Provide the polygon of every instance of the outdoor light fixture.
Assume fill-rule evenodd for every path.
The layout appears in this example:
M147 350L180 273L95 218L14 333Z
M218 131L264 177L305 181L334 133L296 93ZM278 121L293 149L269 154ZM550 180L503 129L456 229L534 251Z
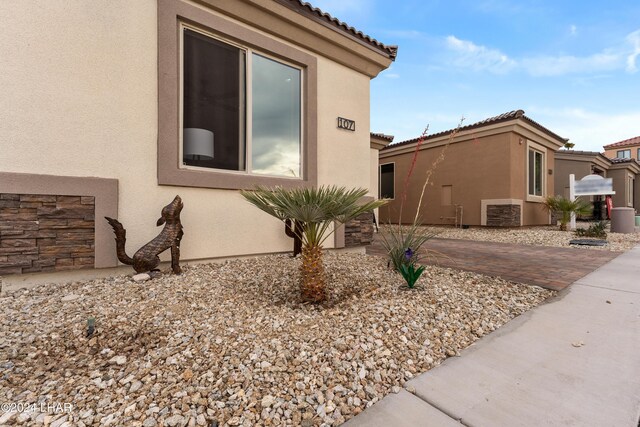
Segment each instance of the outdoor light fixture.
M196 160L210 160L214 158L214 133L208 130L199 128L183 128L183 156L185 159Z

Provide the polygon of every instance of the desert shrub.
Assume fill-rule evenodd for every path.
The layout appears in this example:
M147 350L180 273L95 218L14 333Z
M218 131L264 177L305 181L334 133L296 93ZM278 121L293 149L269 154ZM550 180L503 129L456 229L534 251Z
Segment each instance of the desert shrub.
M437 234L421 227L420 212L426 189L430 184L431 178L438 165L444 160L446 152L451 142L458 133L464 119L463 117L455 130L450 134L446 143L440 153L425 172L425 176L413 223L407 226L400 224L389 224L386 233L382 233L382 243L388 254L390 264L403 276L409 288L413 288L416 282L424 270L424 267L417 264L423 251L422 246ZM409 186L409 181L413 173L421 146L426 138L428 126L417 141L410 167L404 181L403 190L401 197L399 216L399 222L402 222L402 210Z
M606 239L607 237L606 228L609 222L605 221L598 221L591 224L588 228L584 229L576 229L574 233L579 237L590 237L595 238Z
M590 215L592 211L590 203L578 198L573 201L561 196L547 196L544 202L544 207L551 212L554 212L559 215L560 224L559 229L562 231L566 231L567 225L571 219L571 214L580 215Z
M284 189L280 187L271 188L259 187L251 191L241 191L241 195L254 206L286 223L287 219L302 222L305 226L292 230L302 242L301 287L302 298L307 302L318 303L324 302L327 296L326 283L322 258L322 243L336 230L334 223L343 224L362 214L385 204L386 200L377 200L363 203L359 202L369 191L365 189L348 189L344 187L328 186L322 186L318 188Z

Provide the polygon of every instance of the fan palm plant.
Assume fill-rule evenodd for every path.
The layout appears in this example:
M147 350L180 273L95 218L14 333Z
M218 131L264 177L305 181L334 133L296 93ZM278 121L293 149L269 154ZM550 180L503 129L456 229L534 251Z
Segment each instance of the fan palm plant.
M301 288L303 300L314 303L323 302L327 297L324 270L322 259L322 244L335 230L334 223L343 224L362 214L385 204L386 200L378 200L360 203L360 199L367 194L367 189L353 189L349 190L344 187L326 186L316 188L304 188L287 190L280 187L272 188L259 187L251 191L241 191L242 196L258 208L284 222L288 219L304 223L300 237L302 241Z
M560 215L559 219L560 223L559 229L562 231L567 231L567 225L571 219L571 214L573 213L577 215L590 215L592 211L592 208L590 204L582 199L577 199L573 201L561 196L547 196L544 202L545 207L550 211Z

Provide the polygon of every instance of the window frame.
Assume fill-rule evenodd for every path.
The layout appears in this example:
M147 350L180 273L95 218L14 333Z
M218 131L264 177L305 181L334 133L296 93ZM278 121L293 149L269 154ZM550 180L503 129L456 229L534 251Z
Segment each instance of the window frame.
M304 89L304 69L298 65L247 46L243 46L185 22L179 22L180 67L179 92L179 159L183 159L184 142L183 138L184 120L184 80L183 76L184 60L184 30L187 29L245 52L245 66L244 70L245 86L244 114L245 116L243 133L244 137L244 169L233 170L229 169L210 168L201 166L187 165L182 161L179 162L179 169L190 169L209 172L233 173L261 177L274 177L286 179L301 180L304 175L304 165L302 161L304 152L304 116L303 111ZM300 72L300 142L299 153L300 159L299 176L270 175L253 172L253 74L253 55L257 55L280 64L296 69Z
M385 166L389 165L393 165L393 197L386 199L389 200L395 200L395 181L396 183L395 176L395 162L388 162L379 165L378 184L378 198L382 200L382 167Z
M617 150L616 154L616 158L627 159L627 158L631 158L631 149L625 149L621 150ZM628 153L628 157L623 156L625 155L623 154ZM618 154L623 153L622 157Z
M532 141L527 140L525 158L525 169L526 173L525 182L525 187L526 201L531 202L543 203L547 193L547 174L545 173L547 166L547 149L543 146ZM540 172L541 174L541 195L529 194L530 182L529 154L532 150L535 153L540 153L542 156L542 163Z
M305 52L211 12L207 7L198 7L181 0L158 0L158 185L164 185L227 189L250 189L258 185L273 187L296 188L317 185L317 58ZM301 117L301 134L300 161L301 177L293 177L252 174L246 171L225 170L190 166L185 168L182 161L182 90L182 24L231 45L250 49L267 58L301 69Z

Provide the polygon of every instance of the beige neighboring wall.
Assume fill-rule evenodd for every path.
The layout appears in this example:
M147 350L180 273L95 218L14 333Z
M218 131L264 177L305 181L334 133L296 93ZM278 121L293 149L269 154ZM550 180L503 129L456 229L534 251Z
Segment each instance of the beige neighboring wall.
M608 177L607 172L611 165L611 161L599 153L595 152L588 152L565 150L559 150L555 155L556 169L554 173L555 195L569 198L569 178L570 174L574 174L576 180L580 180L586 176L593 174L600 175L605 178ZM585 199L593 200L593 196L585 196Z
M127 230L127 250L130 255L161 231L155 224L162 208L178 193L185 203L182 218L184 233L181 250L183 260L290 251L293 245L280 222L250 205L234 190L165 186L158 185L157 156L158 121L157 1L153 0L115 0L107 2L48 2L46 8L38 1L24 0L18 8L14 2L0 2L0 15L4 24L0 27L0 55L3 59L3 70L0 74L4 107L0 109L0 136L3 148L0 158L0 171L7 172L117 179L119 191L118 217ZM301 46L294 47L317 58L317 157L317 183L371 188L369 125L369 75L329 59ZM337 129L337 116L356 120L356 132ZM360 46L361 56L373 55L370 48ZM367 72L373 75L372 60L367 60ZM293 46L293 41L283 38L277 42Z
M463 212L462 223L470 225L492 225L487 223L484 209L490 206L494 208L512 210L515 225L543 225L549 223L549 214L543 207L544 196L554 193L553 176L547 173L555 168L554 153L561 145L560 140L551 137L536 127L520 119L475 127L460 132L447 148L443 160L433 172L425 191L419 217L425 224L453 224L456 213L455 205L461 205ZM414 170L409 182L406 200L402 209L401 223L413 223L420 196L429 169L448 141L447 135L427 139L420 149ZM395 183L396 199L388 205L380 209L381 221L398 222L404 182L415 152L415 143L406 145L392 146L380 152L380 164L395 162ZM545 153L543 197L528 196L527 183L527 155L529 145Z
M564 160L556 158L556 167L554 179L555 184L554 195L561 196L567 198L569 197L569 175L574 173L576 181L579 180L586 176L591 174L591 162L587 161L571 160Z
M455 214L454 205L458 204L464 206L463 220L464 224L480 225L481 219L480 199L503 199L510 198L512 182L504 178L509 176L508 154L510 150L509 137L507 133L494 136L474 138L469 135L459 135L463 141L451 144L446 150L444 159L437 167L432 175L424 195L420 215L424 224L453 224L453 220L448 218ZM433 162L442 152L444 145L433 148L424 148L419 153L414 170L408 184L407 197L402 210L401 223L413 223L427 172ZM404 182L409 170L414 154L414 149L394 156L385 151L381 152L380 164L395 162L395 199L387 205L380 208L380 222L397 222L399 214ZM442 194L442 186L451 186L451 205L443 205ZM427 142L422 147L426 147L431 143ZM469 185L470 181L476 185Z
M639 183L637 179L640 173L640 166L634 161L620 163L615 163L608 169L608 177L613 178L613 190L617 193L612 196L613 207L632 207L636 209L640 209L640 200L635 196L638 194L637 189ZM633 180L633 189L630 185L630 180Z

